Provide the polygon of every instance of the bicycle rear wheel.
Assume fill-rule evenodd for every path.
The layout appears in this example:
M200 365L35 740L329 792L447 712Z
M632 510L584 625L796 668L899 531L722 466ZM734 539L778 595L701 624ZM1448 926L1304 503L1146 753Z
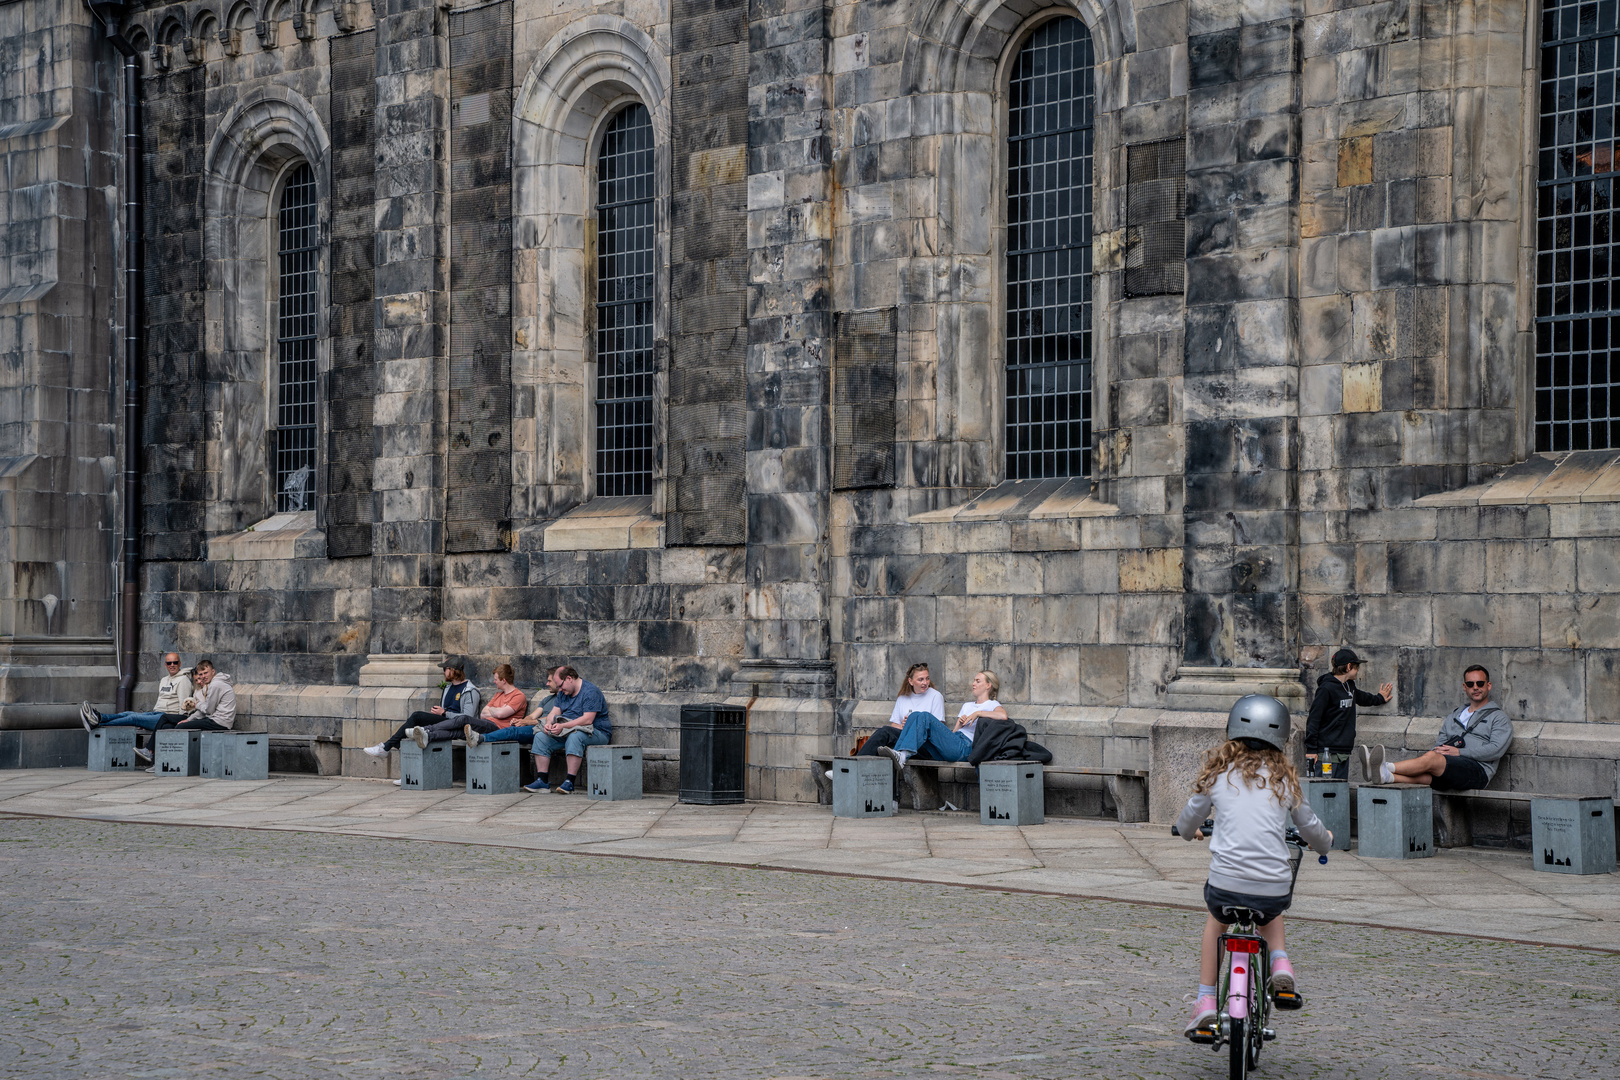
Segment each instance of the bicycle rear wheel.
M1264 1040L1264 1030L1268 1024L1270 1002L1268 993L1270 970L1269 963L1262 958L1257 965L1256 979L1250 984L1249 1001L1248 1041L1249 1045L1247 1064L1250 1069L1257 1069Z
M1240 1018L1230 1019L1229 1054L1229 1080L1247 1080L1249 1049L1248 1042L1248 1031L1251 1022Z

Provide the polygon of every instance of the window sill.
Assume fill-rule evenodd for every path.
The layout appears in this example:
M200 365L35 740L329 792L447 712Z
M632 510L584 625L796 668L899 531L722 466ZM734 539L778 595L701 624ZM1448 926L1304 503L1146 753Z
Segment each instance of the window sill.
M1453 491L1424 496L1411 502L1414 507L1459 507L1505 505L1591 503L1620 503L1620 450L1578 451L1556 454L1535 454L1489 481Z
M324 532L318 527L314 510L304 512L276 514L241 532L213 538L208 542L208 557L210 561L232 561L309 558L326 558L326 543Z
M651 496L594 498L543 527L543 551L608 550L663 547L664 523L662 518L653 514Z
M1014 520L1040 520L1105 517L1118 515L1118 507L1091 497L1091 482L1083 478L1007 481L987 489L962 505L911 515L907 520L912 524Z

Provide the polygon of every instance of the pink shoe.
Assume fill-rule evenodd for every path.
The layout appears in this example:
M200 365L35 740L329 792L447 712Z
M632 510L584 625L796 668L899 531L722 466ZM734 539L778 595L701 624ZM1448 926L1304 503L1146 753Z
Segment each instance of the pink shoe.
M1294 994L1296 990L1296 980L1289 960L1285 957L1277 960L1272 964L1270 978L1270 989L1273 994Z
M1189 1038L1196 1038L1201 1034L1212 1031L1219 1017L1218 999L1210 994L1199 998L1195 1004L1192 1016L1183 1033Z

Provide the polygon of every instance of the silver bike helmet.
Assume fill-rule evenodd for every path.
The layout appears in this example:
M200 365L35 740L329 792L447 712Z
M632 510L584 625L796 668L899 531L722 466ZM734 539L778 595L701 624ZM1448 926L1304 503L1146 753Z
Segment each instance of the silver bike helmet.
M1264 743L1280 751L1284 750L1290 733L1291 719L1287 706L1276 698L1264 695L1250 694L1238 700L1229 713L1227 735L1228 739L1251 739Z

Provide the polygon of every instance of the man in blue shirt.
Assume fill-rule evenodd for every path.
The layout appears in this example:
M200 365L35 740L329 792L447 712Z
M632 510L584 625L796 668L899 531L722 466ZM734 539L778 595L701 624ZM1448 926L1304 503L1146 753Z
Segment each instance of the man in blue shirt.
M552 754L561 748L566 753L567 777L558 790L561 794L571 793L587 746L608 744L610 740L611 726L607 702L599 689L593 684L583 680L573 667L564 667L557 674L561 686L552 707L541 720L532 747L536 763L537 779L524 788L532 792L550 791L549 768Z

